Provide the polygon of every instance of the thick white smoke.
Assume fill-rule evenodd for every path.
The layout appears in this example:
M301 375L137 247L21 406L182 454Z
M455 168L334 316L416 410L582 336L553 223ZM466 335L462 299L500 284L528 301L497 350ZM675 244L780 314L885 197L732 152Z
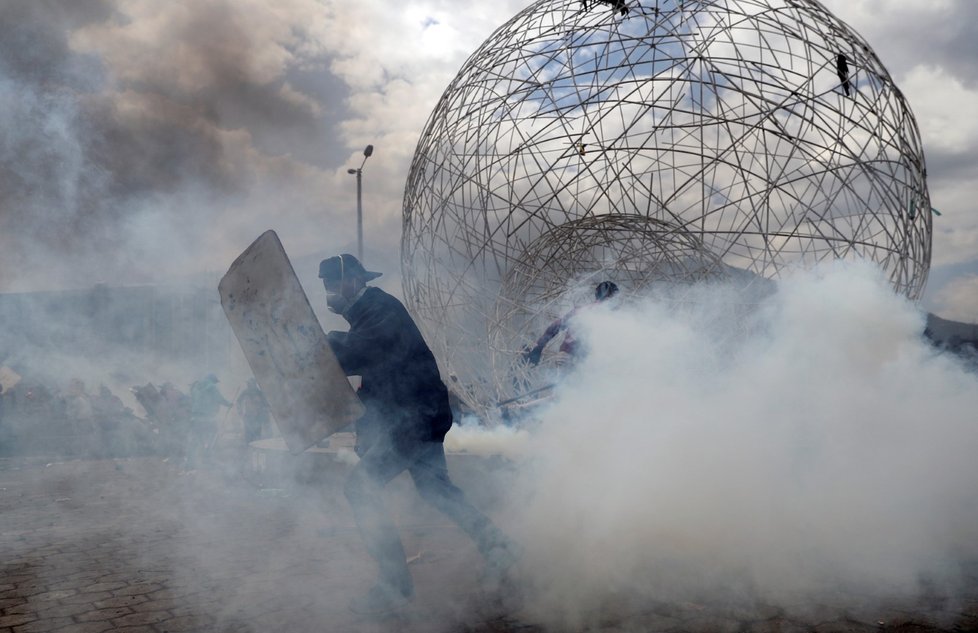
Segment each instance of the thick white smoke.
M614 311L595 310L582 315L577 326L591 351L559 388L556 401L543 412L518 476L510 527L526 548L524 568L539 616L572 623L585 619L612 595L635 599L698 599L723 586L725 593L770 604L840 586L882 596L916 591L922 582L953 586L956 561L973 552L978 534L978 379L955 358L940 354L921 337L925 317L910 303L894 295L875 270L863 266L841 265L784 281L745 318L731 318L732 290L707 286L683 305L646 301Z

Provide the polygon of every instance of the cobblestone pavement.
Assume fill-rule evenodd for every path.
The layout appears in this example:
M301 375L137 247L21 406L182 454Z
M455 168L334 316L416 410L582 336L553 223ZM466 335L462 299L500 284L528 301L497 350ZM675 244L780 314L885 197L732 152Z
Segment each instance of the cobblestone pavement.
M345 608L349 599L368 585L372 573L347 508L339 496L340 485L262 489L238 472L199 471L186 474L157 457L121 459L57 461L19 458L0 459L0 633L73 632L175 633L189 631L248 632L396 631L543 632L545 627L480 590L476 578L480 563L474 548L458 530L436 514L396 509L416 581L417 597L410 607L392 618L371 619L354 616ZM978 565L970 577L970 593L951 602L937 593L916 603L861 609L857 600L744 610L728 605L651 603L609 606L590 631L707 631L725 633L974 631L978 629Z

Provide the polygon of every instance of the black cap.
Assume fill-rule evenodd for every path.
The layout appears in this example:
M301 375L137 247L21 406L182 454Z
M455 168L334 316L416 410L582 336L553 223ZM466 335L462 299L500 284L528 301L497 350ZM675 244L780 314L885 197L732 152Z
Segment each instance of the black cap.
M361 263L352 254L341 254L341 255L328 258L321 261L319 271L319 277L331 281L337 282L341 281L345 278L358 277L366 281L372 280L382 275L382 273L368 271L364 269Z

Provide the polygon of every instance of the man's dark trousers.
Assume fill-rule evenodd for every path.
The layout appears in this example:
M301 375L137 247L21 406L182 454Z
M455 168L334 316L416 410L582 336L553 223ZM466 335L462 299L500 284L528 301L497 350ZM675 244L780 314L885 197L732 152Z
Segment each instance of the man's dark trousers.
M487 517L468 502L463 492L453 484L449 476L442 442L414 442L405 447L396 447L389 437L381 436L362 454L359 462L352 470L345 484L344 492L350 503L363 540L371 556L378 562L382 580L405 596L412 596L413 588L404 550L399 534L385 507L383 500L383 487L403 471L408 470L420 496L450 518L474 540L480 552L487 558L494 548L506 546L506 539Z

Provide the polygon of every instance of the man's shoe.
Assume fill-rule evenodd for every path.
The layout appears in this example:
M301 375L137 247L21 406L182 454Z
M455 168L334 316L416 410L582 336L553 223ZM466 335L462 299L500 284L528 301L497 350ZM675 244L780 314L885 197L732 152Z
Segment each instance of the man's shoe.
M406 596L396 589L384 583L379 583L370 588L364 595L355 597L349 602L349 609L356 614L365 615L382 615L393 612L405 606L410 602L411 596Z
M511 580L511 569L521 556L520 548L512 542L508 542L501 546L494 547L485 554L486 566L480 578L480 582L485 590L492 592L499 591Z

